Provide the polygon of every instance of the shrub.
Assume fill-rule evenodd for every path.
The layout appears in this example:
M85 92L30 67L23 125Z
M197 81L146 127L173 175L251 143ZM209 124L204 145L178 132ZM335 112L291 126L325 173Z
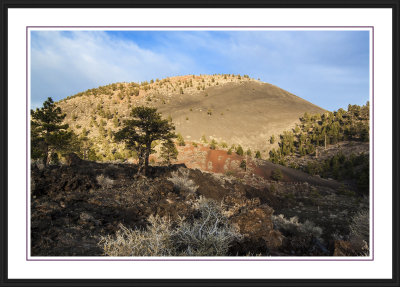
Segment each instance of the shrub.
M235 171L229 170L225 172L225 175L228 176L233 176L237 173L233 172Z
M207 200L200 198L196 203L199 216L188 221L181 217L174 221L166 217L161 217L152 215L148 218L149 224L146 230L135 229L135 230L129 229L120 224L115 236L101 236L98 245L102 248L105 255L112 256L226 256L233 240L242 238L234 227L230 225L227 218L223 215L221 206L211 200Z
M261 159L261 155L260 151L257 151L255 155L255 158L260 159Z
M241 156L243 156L244 153L243 148L239 145L236 150L236 153Z
M105 188L109 188L113 187L115 181L107 177L102 174L96 177L97 182L101 187Z
M242 160L240 164L240 168L243 168L241 169L246 170L246 161L244 160Z
M151 215L148 219L150 224L146 230L133 230L127 228L121 224L119 224L119 230L117 231L115 236L101 236L98 245L102 247L104 254L110 256L171 256L173 253L173 243L170 239L172 234L171 225L171 221L166 218L155 217Z
M180 169L179 171L173 172L171 174L172 177L167 179L170 181L174 184L174 187L177 191L191 193L195 193L198 188L198 186L192 181L194 180L189 179L189 170ZM180 173L181 175L178 174Z
M181 146L185 146L185 142L183 137L179 132L177 136L178 145Z
M272 215L272 220L275 227L279 230L292 235L311 235L316 238L320 239L323 232L322 228L317 226L311 221L307 220L303 223L300 223L297 216L291 217L289 220L284 217L285 216L281 214L277 216Z
M210 144L210 149L215 150L217 145L217 143L213 138Z
M197 208L200 215L199 219L194 219L193 222L187 221L183 221L177 229L174 238L177 246L179 250L183 250L181 255L192 256L227 256L231 242L236 239L240 239L242 237L233 226L229 223L228 218L223 215L221 205L212 200L201 198L197 201L198 206Z
M369 213L368 209L366 209L358 212L352 219L350 226L350 236L353 237L357 237L368 242L369 242Z
M274 144L275 142L275 137L273 134L270 138L270 144Z
M343 185L339 187L338 192L339 195L343 195L345 196L352 197L356 196L356 193L352 190L346 189Z
M271 173L271 178L274 180L278 181L282 179L283 178L283 174L281 170L277 168L278 169L273 170Z

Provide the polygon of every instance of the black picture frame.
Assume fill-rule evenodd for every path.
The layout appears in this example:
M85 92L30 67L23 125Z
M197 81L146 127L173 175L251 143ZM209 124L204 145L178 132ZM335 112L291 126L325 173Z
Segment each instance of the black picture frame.
M0 63L1 71L0 84L2 93L0 98L1 102L0 162L1 166L0 179L1 188L0 237L0 286L233 286L386 286L400 286L399 241L399 209L400 205L399 196L399 127L400 119L399 114L400 108L399 97L400 93L399 86L399 32L400 0L326 0L322 1L314 0L272 0L260 1L254 0L244 1L190 1L176 0L165 1L159 0L113 0L59 0L55 1L41 0L1 0L1 58ZM392 163L393 173L392 191L393 229L392 279L248 279L128 279L117 279L113 280L95 279L53 279L8 279L8 270L8 251L8 205L8 175L8 162L12 159L8 151L8 131L9 127L8 114L8 14L9 8L146 8L350 8L388 8L392 10L393 20L392 24L393 32L392 36L393 44L393 93L392 97L393 105L393 132L393 159Z

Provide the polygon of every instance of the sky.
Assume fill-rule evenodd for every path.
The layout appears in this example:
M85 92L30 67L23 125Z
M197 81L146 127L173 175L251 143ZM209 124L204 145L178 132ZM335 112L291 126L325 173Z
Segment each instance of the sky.
M364 105L369 98L369 31L283 31L273 30L267 31L241 30L207 31L201 30L183 31L32 31L30 51L31 85L31 108L38 108L50 96L56 101L85 90L116 82L138 82L190 74L246 74L251 77L277 86L330 111L345 108L350 104Z

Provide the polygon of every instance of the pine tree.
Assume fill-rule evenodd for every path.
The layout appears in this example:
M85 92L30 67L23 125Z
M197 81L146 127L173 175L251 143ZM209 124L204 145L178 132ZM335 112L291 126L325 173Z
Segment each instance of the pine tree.
M44 164L48 165L51 159L51 155L57 151L63 151L67 150L73 133L72 131L68 131L68 124L61 124L66 116L66 115L62 113L61 108L56 106L52 99L50 97L43 103L43 107L35 110L31 110L31 154L32 158L42 158Z
M178 151L173 141L169 140L167 140L162 144L160 156L163 158L165 163L169 165L171 164L171 160L176 160L178 155Z
M270 144L274 144L275 142L275 137L273 134L270 138Z
M157 108L145 107L142 106L133 108L131 115L132 119L126 120L123 125L122 129L116 133L114 139L120 142L124 142L128 148L135 151L139 159L138 174L146 174L148 166L150 154L155 151L152 148L152 143L157 140L166 141L176 137L175 133L172 131L176 128L169 121L161 118L161 114L157 112Z
M241 156L243 156L244 153L243 148L239 145L236 150L236 153Z
M180 146L184 146L186 145L183 137L179 132L177 135L177 137L178 145Z

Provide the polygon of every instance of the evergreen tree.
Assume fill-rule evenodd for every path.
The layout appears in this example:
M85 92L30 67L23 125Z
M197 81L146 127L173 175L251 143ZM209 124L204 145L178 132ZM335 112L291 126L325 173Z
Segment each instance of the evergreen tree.
M217 143L213 138L210 144L210 149L215 150L217 145Z
M186 145L183 137L179 132L177 135L177 137L178 145L180 146L184 146Z
M68 124L62 124L62 123L66 115L62 113L61 108L56 106L52 99L50 97L43 103L43 107L35 110L31 110L31 154L32 158L42 158L45 165L49 164L52 154L58 151L63 151L67 149L72 136L72 131L68 131Z
M236 153L241 156L243 156L244 153L243 148L239 145L236 150Z
M270 144L274 144L275 142L275 137L273 134L270 138Z
M127 147L135 151L139 159L138 174L142 174L146 175L150 154L154 151L152 148L152 143L157 140L166 141L176 137L175 133L172 131L176 128L169 121L161 118L161 114L157 112L157 108L145 107L142 106L133 108L131 115L132 119L126 120L123 125L122 129L116 133L114 137L116 141L125 142Z
M165 163L169 165L170 165L171 161L172 160L176 160L178 155L178 151L173 141L169 140L163 142L160 155L164 160Z

